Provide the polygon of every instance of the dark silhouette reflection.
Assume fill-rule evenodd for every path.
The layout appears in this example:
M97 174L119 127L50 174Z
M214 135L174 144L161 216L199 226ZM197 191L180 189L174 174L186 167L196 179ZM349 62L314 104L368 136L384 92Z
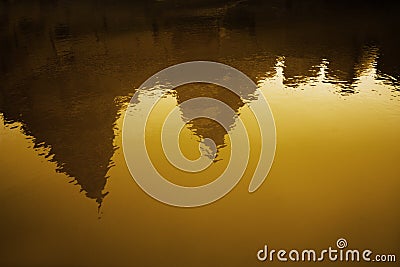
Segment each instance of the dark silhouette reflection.
M111 165L110 159L114 153L113 141L114 135L113 128L118 108L113 101L114 96L105 90L104 85L94 80L83 77L78 78L66 73L48 78L41 77L24 82L24 86L16 86L9 90L1 90L2 100L2 112L8 122L22 122L24 134L34 137L35 147L43 146L49 148L49 159L57 163L58 171L63 172L74 178L88 197L94 199L101 205L103 197L108 193L104 191L107 176L107 172Z
M205 97L215 99L225 103L237 114L239 113L239 109L247 102L252 100L254 92L249 90L242 92L238 95L227 89L213 84L199 83L189 84L181 86L175 89L175 94L178 104L179 105L187 100L199 97ZM208 138L213 140L215 143L217 151L214 152L218 155L218 149L226 146L225 141L225 137L227 133L224 127L217 122L207 118L198 118L190 121L189 128L202 139ZM182 116L188 118L194 116L201 113L193 108L189 110L181 107ZM215 107L204 104L198 109L211 109L216 118L218 118L218 114L221 114L221 110L219 110ZM235 127L235 117L223 119L229 119L227 123L229 130Z
M326 66L324 82L337 85L338 92L350 95L357 92L357 85L361 74L372 68L376 74L375 79L382 80L393 91L399 90L400 69L399 38L399 4L393 1L318 1L314 0L298 1L282 0L264 1L176 0L154 1L12 1L2 0L0 6L0 111L7 122L22 122L25 134L33 137L37 146L47 146L50 150L49 158L57 163L59 170L74 178L88 197L101 203L104 197L108 170L112 165L114 125L120 111L117 99L131 95L142 82L161 69L176 63L192 60L212 60L228 64L239 69L255 81L275 76L277 62L282 65L285 87L297 88L316 79L322 65ZM237 112L249 98L233 96L216 88L202 86L183 91L178 88L175 92L179 103L196 96L208 96L223 100ZM193 131L204 138L211 137L219 146L224 144L224 130L207 121L196 120L192 124Z
M396 48L400 43L399 35L392 34L399 29L399 24L395 22L395 18L398 14L400 9L399 3L387 1L316 1L312 0L300 1L288 1L242 1L238 4L237 9L228 9L222 24L233 31L239 28L244 32L249 31L249 25L255 25L250 31L255 33L251 41L251 52L258 50L266 51L270 54L284 57L284 84L294 88L315 78L318 73L318 68L322 61L329 62L326 77L330 83L337 84L340 92L354 92L360 73L357 69L360 65L365 50L371 48L376 55L377 63L374 67L381 73L388 75L383 79L397 87L396 83L399 79L399 72L398 63L400 56ZM248 44L243 41L242 46L249 48ZM240 16L235 14L241 12Z

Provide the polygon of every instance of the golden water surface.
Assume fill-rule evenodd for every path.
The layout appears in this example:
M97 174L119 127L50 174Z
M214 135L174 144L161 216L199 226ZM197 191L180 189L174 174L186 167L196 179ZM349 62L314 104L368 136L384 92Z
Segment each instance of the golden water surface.
M84 1L77 3L65 1L21 2L2 1L0 5L0 214L0 266L229 266L298 265L294 263L258 262L255 254L266 244L275 249L324 249L335 245L338 238L346 238L351 248L370 249L377 254L396 254L400 261L400 163L400 88L398 6L350 4L340 1L334 5L315 1L239 1L194 1L190 4L180 1L140 2ZM190 174L174 169L163 155L159 137L160 123L168 110L193 97L206 96L224 101L246 122L252 150L245 175L230 193L215 203L197 208L176 208L156 201L141 190L128 171L122 149L122 125L126 107L137 88L154 73L174 64L193 60L212 60L233 66L250 77L268 101L275 119L277 134L277 148L273 166L264 184L252 195L247 190L260 152L257 127L247 105L253 103L252 95L240 98L219 87L205 84L190 84L177 89L159 102L149 123L150 156L159 171L176 184L194 186L209 183L223 171L230 159L230 142L228 134L220 125L206 119L196 119L185 126L179 138L183 154L192 160L199 156L198 143L205 138L212 138L217 146L217 158L202 174ZM399 263L304 263L321 266L395 266ZM236 118L232 118L231 131L235 131ZM191 110L181 110L184 118Z

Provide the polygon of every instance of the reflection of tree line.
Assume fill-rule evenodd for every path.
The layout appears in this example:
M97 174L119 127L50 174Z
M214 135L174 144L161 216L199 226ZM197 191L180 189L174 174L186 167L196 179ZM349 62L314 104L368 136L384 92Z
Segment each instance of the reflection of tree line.
M2 82L0 89L0 109L6 120L22 122L26 133L33 136L38 144L43 142L50 147L60 170L75 178L88 197L101 203L113 152L114 124L120 107L114 103L117 96L127 95L150 75L171 64L196 59L218 61L232 65L255 79L268 73L274 76L276 56L284 56L284 83L293 88L318 76L318 65L325 60L329 63L326 77L330 82L339 84L345 91L351 93L359 75L367 68L371 67L368 61L375 52L377 60L375 68L390 83L396 83L400 76L396 14L400 9L386 1L354 1L350 4L346 1L284 1L192 1L190 5L183 1L170 1L161 2L141 2L121 1L117 4L105 1L85 1L69 3L58 1L20 2L2 1L0 11L0 75ZM177 91L178 103L196 95L208 96L223 100L237 111L243 104L243 100L214 88L203 87L199 90ZM208 121L198 120L192 127L194 132L203 137L212 137L218 145L223 145L224 131Z

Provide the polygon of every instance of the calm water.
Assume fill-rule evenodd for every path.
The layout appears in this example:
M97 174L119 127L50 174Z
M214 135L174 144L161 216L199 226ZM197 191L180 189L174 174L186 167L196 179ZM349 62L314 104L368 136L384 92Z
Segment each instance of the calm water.
M350 247L400 255L400 193L400 142L400 43L399 6L387 1L361 1L328 3L320 1L193 1L192 5L179 1L135 2L89 1L4 1L0 2L0 207L1 217L0 266L263 266L256 259L256 253L265 243L277 249L321 249L335 245L337 238L346 237ZM127 170L121 147L121 129L125 109L136 88L153 74L170 65L191 60L212 60L233 66L253 79L270 103L277 129L277 150L274 164L264 185L254 195L246 192L257 153L257 141L250 159L249 170L235 189L220 201L201 208L186 209L170 207L153 200L138 187ZM168 169L157 142L153 142L153 159L174 183L192 186L208 183L224 169L229 158L230 144L224 129L217 124L199 118L183 129L181 141L183 152L188 158L196 158L198 142L203 138L212 138L218 146L217 159L208 173L194 177ZM214 86L197 84L178 89L159 103L160 114L190 98L204 96L223 100L244 119L251 117L245 103L252 103L251 95L240 98ZM343 264L324 262L323 266L339 266ZM182 110L182 116L190 115L191 110ZM236 124L232 117L232 132ZM381 266L398 266L387 263Z

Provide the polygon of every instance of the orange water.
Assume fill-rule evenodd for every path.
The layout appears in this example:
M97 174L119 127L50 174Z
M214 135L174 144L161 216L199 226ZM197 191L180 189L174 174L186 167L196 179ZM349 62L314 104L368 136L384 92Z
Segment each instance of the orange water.
M174 10L163 1L150 7L144 4L75 4L60 2L56 5L18 4L3 5L3 10L8 16L2 28L0 107L0 184L1 239L0 266L249 266L272 265L256 261L256 252L266 244L276 249L323 249L335 245L337 238L346 238L351 248L370 249L377 253L400 255L399 209L400 169L398 162L400 126L399 78L396 41L392 35L390 11L385 18L381 9L358 9L358 16L346 11L340 21L323 6L316 7L312 17L299 6L282 6L279 0L269 6L211 4ZM219 201L203 207L186 209L168 206L149 197L135 183L126 166L121 146L121 131L125 108L136 88L151 75L165 67L189 60L212 60L232 65L253 79L270 104L277 128L277 149L274 164L264 184L253 195L247 192L251 172L247 173L233 191ZM167 170L170 180L178 184L195 185L207 183L223 170L229 158L230 141L221 129L204 121L195 121L183 130L180 140L184 155L191 159L198 156L198 141L205 136L212 137L220 147L217 160L207 173L193 177ZM200 93L227 101L248 124L250 135L254 130L249 111L243 103L252 100L238 99L218 89L191 85L160 101L159 114ZM162 170L165 163L157 140L157 131L154 131L153 160ZM252 140L253 148L248 168L253 168L258 155L257 140ZM382 19L366 27L364 22L372 20L371 13ZM327 266L343 264L325 262L311 264ZM155 127L162 118L154 118ZM397 266L387 263L381 266Z

